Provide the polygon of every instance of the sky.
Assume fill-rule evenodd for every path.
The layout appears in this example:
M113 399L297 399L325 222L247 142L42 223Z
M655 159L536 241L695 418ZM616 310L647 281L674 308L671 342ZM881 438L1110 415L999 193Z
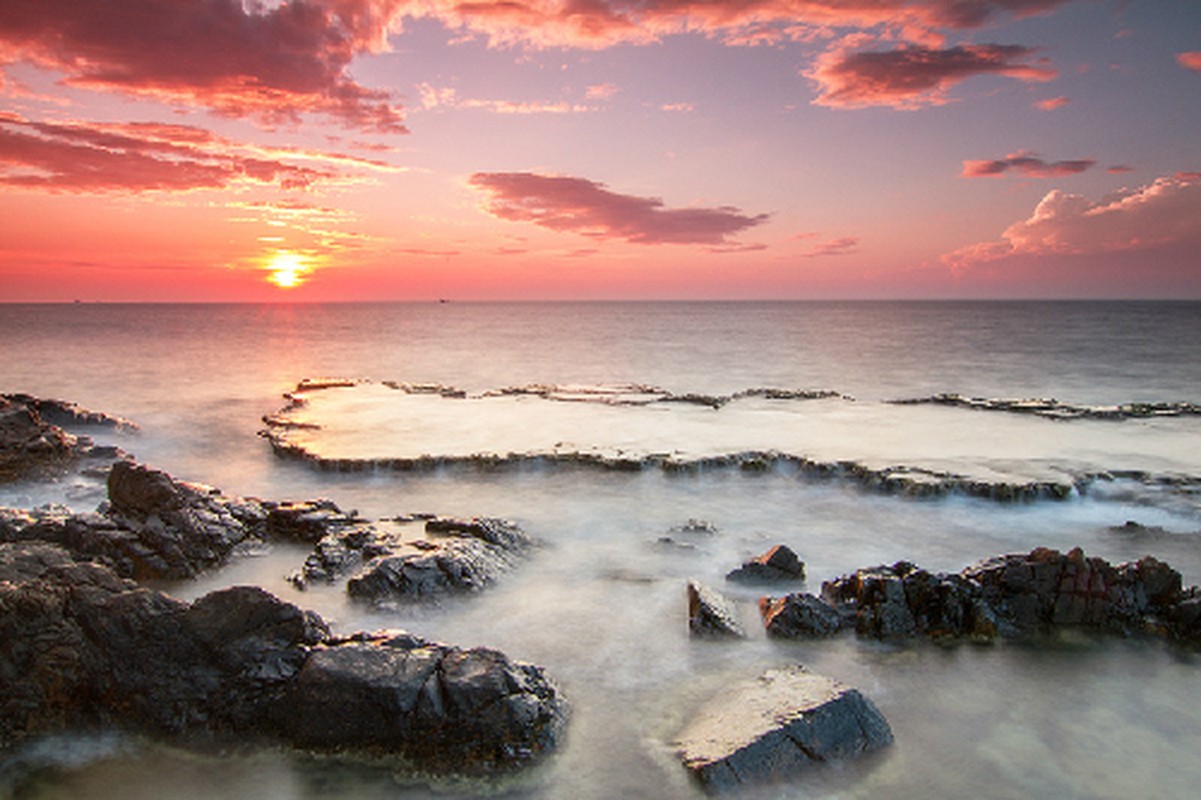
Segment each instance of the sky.
M196 0L5 0L0 5L0 301L251 301L1019 298L1201 298L1201 2L1192 0Z

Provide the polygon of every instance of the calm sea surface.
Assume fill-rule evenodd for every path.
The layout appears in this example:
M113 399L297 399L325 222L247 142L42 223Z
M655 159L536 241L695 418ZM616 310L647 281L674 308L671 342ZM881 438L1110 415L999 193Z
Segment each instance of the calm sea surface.
M983 557L1046 545L1122 561L1153 553L1201 584L1201 503L1195 495L1139 481L1100 481L1064 500L1009 504L958 496L920 500L871 493L845 481L815 481L784 468L754 474L719 469L679 475L652 469L633 473L547 466L495 471L458 467L422 473L326 473L275 458L259 431L297 382L308 377L354 378L369 383L313 402L327 428L311 442L314 450L348 448L374 456L538 451L570 439L578 449L703 453L768 447L816 458L937 469L1000 480L1027 474L1065 479L1114 469L1201 480L1201 417L1056 421L1015 414L887 403L947 393L991 399L1050 398L1079 407L1138 402L1201 403L1201 303L769 303L467 304L0 306L0 390L59 398L135 420L142 432L108 437L152 466L238 494L278 499L329 497L370 517L415 512L510 517L549 546L489 591L440 606L381 613L350 604L338 588L297 593L284 579L303 562L304 550L280 547L168 590L187 599L232 583L256 583L324 615L338 631L395 626L463 646L488 645L549 668L574 706L567 740L551 760L506 785L427 784L384 768L309 760L285 751L206 755L118 737L69 737L49 741L0 762L0 790L24 798L161 798L167 773L173 798L398 798L492 794L518 798L694 797L700 794L673 757L672 738L693 711L725 683L797 661L862 689L891 721L897 744L877 756L823 770L788 784L745 793L747 797L1192 797L1201 781L1201 659L1159 643L1071 636L1037 644L887 646L854 640L785 643L758 636L732 646L688 639L683 585L690 576L722 587L725 572L775 543L787 543L808 563L808 590L853 569L904 558L934 570L957 570ZM758 405L631 407L481 397L497 389L534 384L579 387L634 383L677 394L731 395L751 389L828 390L841 398ZM0 488L0 505L61 502L86 511L103 499L92 487L70 481ZM690 519L708 520L719 532L686 551L655 548L656 539ZM387 393L383 381L456 386L467 400ZM753 630L755 593L729 590L744 603ZM1129 519L1150 528L1139 535L1115 530Z

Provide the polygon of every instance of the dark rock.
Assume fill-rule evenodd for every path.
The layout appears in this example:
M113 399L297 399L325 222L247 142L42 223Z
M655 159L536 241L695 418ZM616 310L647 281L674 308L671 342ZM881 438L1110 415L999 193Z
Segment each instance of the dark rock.
M805 577L805 565L793 551L785 545L776 545L764 553L743 563L739 568L732 571L725 576L727 580L739 582L764 582L803 581Z
M319 542L317 554L323 562L335 563L338 572L351 569L362 561L362 571L348 581L347 590L353 598L379 603L401 600L432 599L451 593L477 591L493 583L504 573L514 568L536 543L512 522L490 518L467 520L436 518L424 521L425 538L406 540L400 536L378 531L358 529L333 535Z
M823 584L823 598L853 622L858 635L887 639L912 636L993 638L1032 636L1066 626L1120 633L1150 631L1191 639L1190 629L1170 624L1185 598L1179 573L1153 557L1115 566L1098 558L1086 558L1079 547L1066 553L1039 547L1029 553L988 558L956 574L932 574L907 562L865 569Z
M769 597L761 598L759 606L766 630L770 636L784 638L810 637L814 638L832 636L843 629L843 618L834 607L811 594L793 593L777 599Z
M889 745L894 740L888 723L872 703L857 690L833 680L795 667L770 671L753 681L732 687L713 700L685 728L677 738L678 753L685 767L708 789L716 792L788 778L820 764L848 758Z
M6 395L0 395L0 483L59 473L79 457L82 446L78 438L43 420L35 407Z
M233 735L333 751L361 751L402 756L426 771L487 772L522 764L553 748L565 723L566 703L541 669L484 649L463 650L400 633L355 635L333 640L323 620L254 587L237 587L210 594L189 605L121 578L99 564L75 562L62 548L36 543L0 543L0 746L8 746L27 737L84 726L206 737Z
M739 619L737 608L733 602L716 591L694 580L690 580L687 585L688 615L689 630L693 636L722 638L727 637L742 638L746 635Z

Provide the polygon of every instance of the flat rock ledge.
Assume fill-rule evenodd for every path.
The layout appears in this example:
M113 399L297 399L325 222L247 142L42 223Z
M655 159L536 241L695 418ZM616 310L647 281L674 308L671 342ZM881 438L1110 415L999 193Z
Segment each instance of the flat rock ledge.
M890 745L893 740L890 726L875 706L858 690L798 667L768 671L755 680L730 686L700 711L677 737L678 755L685 767L711 792L722 792L750 784L760 784L792 778L816 765L849 758Z
M806 594L762 598L759 606L769 635L787 638L825 636L850 628L862 637L894 640L922 635L933 639L964 638L987 641L999 638L1026 638L1068 627L1122 635L1149 634L1201 645L1201 588L1183 589L1180 573L1152 556L1116 565L1074 549L1066 553L1038 547L1027 554L1011 554L986 559L957 573L931 573L909 562L869 568L823 583L821 598Z
M189 604L140 586L93 562L76 562L64 549L41 542L0 543L0 747L8 747L27 738L72 729L106 727L193 739L236 739L286 744L314 750L396 757L407 767L424 772L487 774L518 767L554 749L566 723L567 703L542 668L511 660L500 652L484 648L462 649L396 631L333 636L322 619L255 587L237 587L212 593Z

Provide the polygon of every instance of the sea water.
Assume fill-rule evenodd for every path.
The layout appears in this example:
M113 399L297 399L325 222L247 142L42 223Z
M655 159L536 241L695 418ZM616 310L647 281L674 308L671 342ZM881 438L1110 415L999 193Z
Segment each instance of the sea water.
M1201 582L1201 416L1060 420L1001 411L891 403L952 393L984 399L1051 398L1075 408L1201 401L1201 303L892 303L691 303L244 305L0 305L0 389L68 400L136 421L140 434L102 434L156 468L239 495L278 499L328 497L371 518L412 513L507 516L546 544L533 558L486 591L435 605L376 610L351 603L339 586L298 592L285 578L303 562L304 548L283 545L165 589L188 600L225 585L254 583L324 615L337 631L394 627L463 646L487 645L547 668L573 705L567 737L547 762L501 784L425 780L382 766L306 757L286 750L203 753L121 736L58 737L7 755L0 767L0 789L22 797L161 798L167 774L173 798L358 798L499 795L523 798L692 797L701 794L674 757L672 738L694 711L727 683L795 662L860 688L890 720L897 743L877 754L744 794L748 797L1185 797L1201 785L1201 665L1195 655L1159 642L1073 635L1036 643L884 645L848 637L816 642L768 641L755 621L756 592L723 583L724 573L775 543L789 544L807 563L808 589L857 568L906 559L932 570L957 570L985 556L1048 546L1124 562L1150 553L1180 569L1187 585ZM1066 499L1005 503L961 493L922 498L876 492L853 480L817 477L784 460L761 472L731 468L614 470L519 456L556 449L578 453L666 453L680 459L770 449L818 461L920 469L987 480L1047 479L1072 487ZM354 380L354 386L314 393L302 412L323 424L302 443L316 454L350 458L455 457L438 469L331 472L276 457L260 432L303 378ZM687 634L684 584L691 577L720 587L741 602L752 637L737 643L694 641ZM92 485L68 480L0 487L0 504L26 506L57 501L85 511L104 499ZM720 404L590 402L614 388L732 399ZM739 394L763 388L822 393L813 399L774 400ZM472 466L472 453L513 456L505 469ZM404 393L390 383L457 389L463 396ZM543 394L497 394L514 386L589 396L550 400ZM679 532L691 520L705 520L715 532L690 538Z

